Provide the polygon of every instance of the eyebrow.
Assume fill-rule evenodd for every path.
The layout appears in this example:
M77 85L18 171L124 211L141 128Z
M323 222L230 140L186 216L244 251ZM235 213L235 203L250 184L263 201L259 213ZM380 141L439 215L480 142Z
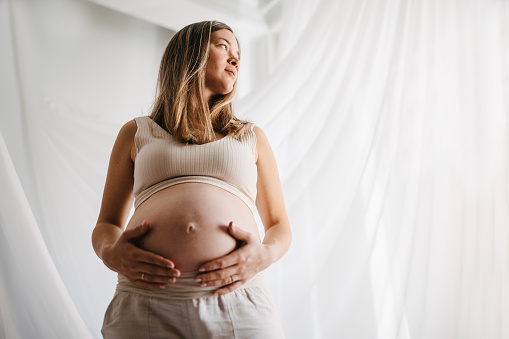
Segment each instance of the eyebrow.
M231 47L231 43L225 38L221 37L219 37L215 39L218 39L223 40L227 42L230 47ZM237 51L237 55L239 60L240 60L240 51Z

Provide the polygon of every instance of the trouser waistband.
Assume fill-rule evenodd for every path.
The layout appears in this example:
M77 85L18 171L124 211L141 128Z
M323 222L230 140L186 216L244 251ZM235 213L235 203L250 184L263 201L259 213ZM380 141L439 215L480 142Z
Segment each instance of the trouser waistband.
M205 287L201 287L199 282L194 281L195 277L200 273L197 271L190 272L182 272L180 277L177 278L175 283L168 283L164 289L158 290L151 290L135 285L130 282L123 275L118 275L118 283L115 291L132 292L148 296L155 297L178 299L188 299L212 296L214 291L220 288L219 286ZM265 287L262 271L237 289L243 289L253 287Z

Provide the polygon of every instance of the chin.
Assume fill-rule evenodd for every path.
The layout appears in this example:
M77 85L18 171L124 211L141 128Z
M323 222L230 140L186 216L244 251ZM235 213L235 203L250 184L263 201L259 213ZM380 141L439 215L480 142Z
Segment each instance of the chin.
M218 88L214 91L212 92L214 93L212 96L217 99L218 99L219 96L224 96L229 94L233 91L234 87L233 85L231 86L225 86L221 88Z
M233 90L233 88L230 88L232 89L222 91L220 94L217 95L224 96L230 94Z

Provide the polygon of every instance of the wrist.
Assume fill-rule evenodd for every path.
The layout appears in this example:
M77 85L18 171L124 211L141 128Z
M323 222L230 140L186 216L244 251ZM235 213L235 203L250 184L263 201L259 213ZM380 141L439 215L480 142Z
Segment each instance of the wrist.
M285 230L284 227L281 231L281 227L273 227L267 231L264 238L263 243L266 249L266 259L271 262L267 265L270 265L278 261L287 251L289 247L291 240L291 232Z
M121 236L122 232L119 228L110 224L98 224L94 230L92 237L93 246L95 250L97 255L103 262L108 268L113 269L111 263L113 255L113 248L119 237Z
M262 244L264 251L264 252L262 256L264 269L268 268L270 266L277 261L277 246L274 244L270 244L264 243Z
M106 245L102 248L100 257L104 264L106 266L110 269L114 271L116 271L113 266L112 263L112 245Z

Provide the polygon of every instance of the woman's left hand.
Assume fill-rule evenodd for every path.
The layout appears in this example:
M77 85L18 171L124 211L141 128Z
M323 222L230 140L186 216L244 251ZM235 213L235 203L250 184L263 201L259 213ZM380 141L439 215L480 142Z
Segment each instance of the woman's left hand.
M200 282L202 287L209 286L223 286L214 292L214 295L222 295L231 292L245 283L259 272L267 268L270 264L267 251L266 246L261 243L250 233L243 230L230 222L228 230L231 235L242 243L238 249L225 256L202 265L199 269L200 274L196 277L195 281Z

